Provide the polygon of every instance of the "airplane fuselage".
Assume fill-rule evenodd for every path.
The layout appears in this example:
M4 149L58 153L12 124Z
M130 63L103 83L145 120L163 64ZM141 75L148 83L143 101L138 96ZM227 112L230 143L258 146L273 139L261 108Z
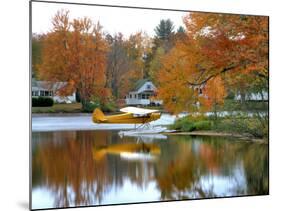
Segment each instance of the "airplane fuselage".
M144 115L138 115L130 113L126 113L113 115L102 115L95 111L93 115L93 122L98 123L119 124L117 123L126 124L124 123L131 124L143 124L148 123L152 121L154 121L160 118L161 117L161 113L159 112L155 113L151 113Z

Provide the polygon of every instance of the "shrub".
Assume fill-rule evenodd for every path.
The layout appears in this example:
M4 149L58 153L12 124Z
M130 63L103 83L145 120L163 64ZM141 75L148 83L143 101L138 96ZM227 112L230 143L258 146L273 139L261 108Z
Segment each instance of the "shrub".
M182 123L181 121L181 126L180 130L186 132L190 132L195 130L195 128L194 123L193 123L189 121L183 121Z
M208 120L194 120L197 118L191 117L184 117L175 121L175 123L169 128L173 129L178 130L185 132L189 132L199 130L210 130L212 127L212 122Z
M100 107L100 104L97 102L89 101L91 102L87 101L82 103L82 108L83 112L87 112L88 113L93 112L94 109Z
M104 112L111 112L116 111L117 106L116 105L114 102L107 102L109 103L105 103L101 105L101 110Z
M106 103L102 103L98 100L93 100L95 101L85 102L83 104L83 112L87 112L89 113L94 112L92 111L96 108L100 108L103 112L111 112L116 110L116 104L112 101Z
M38 106L38 102L37 98L32 97L32 107L37 107Z
M206 116L199 113L195 115L190 115L187 117L190 121L195 122L207 120L209 120L209 117Z
M52 98L46 97L40 97L36 98L32 98L32 107L49 107L53 106L54 102Z
M235 117L237 118L231 118L222 120L216 127L215 129L219 131L233 132L240 133L248 134L258 138L263 138L268 136L268 125L266 124L261 124L263 123L256 118L239 118Z
M205 120L206 121L202 121L194 122L195 130L210 130L212 129L212 125L213 125L211 121Z

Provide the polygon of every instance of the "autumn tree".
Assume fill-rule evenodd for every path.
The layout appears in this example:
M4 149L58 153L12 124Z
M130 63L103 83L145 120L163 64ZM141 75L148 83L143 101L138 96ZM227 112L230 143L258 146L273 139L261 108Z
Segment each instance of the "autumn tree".
M263 85L268 79L268 18L260 16L251 16L203 13L190 13L184 18L184 22L186 29L186 34L180 42L176 42L175 46L162 60L162 67L158 74L160 87L161 98L166 99L164 104L171 105L179 101L182 102L182 106L168 106L175 107L187 110L187 104L193 103L194 94L188 96L184 93L196 86L205 85L211 80L219 76L224 82L229 81L233 84L239 84L240 79L239 75L250 75L258 81L263 81ZM180 85L186 88L182 95L166 90L164 84L169 83L178 87ZM211 93L206 85L205 94ZM178 108L173 111L178 113ZM173 77L168 75L173 73ZM245 84L249 83L244 81Z
M223 105L226 94L225 86L221 77L222 76L216 76L208 81L204 87L202 91L202 93L199 100L202 104L204 106L208 109L206 110L213 110L215 119L215 123L216 123L217 117L218 106Z
M164 59L165 55L170 55L169 51L174 47L177 42L180 42L186 38L186 34L184 29L181 25L176 32L170 35L168 40L165 40L160 43L157 41L158 37L154 38L154 45L151 52L149 64L149 76L157 86L158 84L158 72L162 67L163 57Z
M252 74L253 78L255 76L268 80L268 18L260 16L230 15L191 13L185 17L184 22L187 27L188 38L194 40L200 51L201 56L207 58L209 62L204 65L195 60L191 61L192 66L196 69L193 75L188 82L191 84L202 84L214 77L226 73L232 74L232 77L238 74ZM200 64L200 68L195 67Z
M57 92L61 95L66 95L75 91L78 91L80 95L83 108L85 108L86 104L94 97L102 100L106 100L105 98L108 94L108 90L105 89L106 75L105 77L106 61L106 55L108 47L102 32L102 28L99 23L95 24L88 18L75 19L71 21L69 18L69 12L63 10L57 12L52 21L53 27L51 31L45 35L43 42L42 63L39 68L40 78L53 82L64 81L68 84Z
M111 89L114 96L118 99L124 97L133 86L136 81L143 78L145 74L144 60L145 54L146 56L150 49L150 39L146 34L141 32L137 32L136 34L133 34L126 38L120 33L113 36L107 34L107 41L109 45L110 49L108 53L107 70L106 69L107 81L107 86Z
M178 59L184 56L184 52L180 51L176 48L173 48L170 52L164 55L161 59L161 69L157 72L156 76L158 83L158 87L157 85L158 90L157 94L159 99L163 100L163 104L165 107L165 109L172 113L179 113L185 110L189 109L193 109L198 98L198 97L194 89L190 86L186 86L186 80L189 76L189 72L186 68L188 61L183 59Z
M120 32L119 34L114 35L114 37L108 34L106 38L109 45L110 49L107 56L108 60L107 59L106 80L106 86L112 90L112 94L117 98L119 97L119 87L121 76L127 72L128 72L129 66L129 62L126 50L124 44L123 36Z

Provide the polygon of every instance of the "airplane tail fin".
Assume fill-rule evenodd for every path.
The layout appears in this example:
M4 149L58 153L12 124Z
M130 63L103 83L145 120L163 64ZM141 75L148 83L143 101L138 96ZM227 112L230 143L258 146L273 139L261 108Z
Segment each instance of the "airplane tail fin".
M96 108L93 113L92 116L92 121L96 123L101 123L104 119L105 121L105 116L103 112L98 108Z

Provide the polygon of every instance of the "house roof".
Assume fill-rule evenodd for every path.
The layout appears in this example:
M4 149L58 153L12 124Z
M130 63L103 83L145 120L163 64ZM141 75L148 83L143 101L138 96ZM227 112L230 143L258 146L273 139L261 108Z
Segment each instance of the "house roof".
M145 83L151 81L148 79L142 79L137 81L133 90L136 91L138 91Z
M34 79L32 79L32 87L35 87L40 89L57 90L62 88L67 85L67 82L58 82L42 81L37 81Z

